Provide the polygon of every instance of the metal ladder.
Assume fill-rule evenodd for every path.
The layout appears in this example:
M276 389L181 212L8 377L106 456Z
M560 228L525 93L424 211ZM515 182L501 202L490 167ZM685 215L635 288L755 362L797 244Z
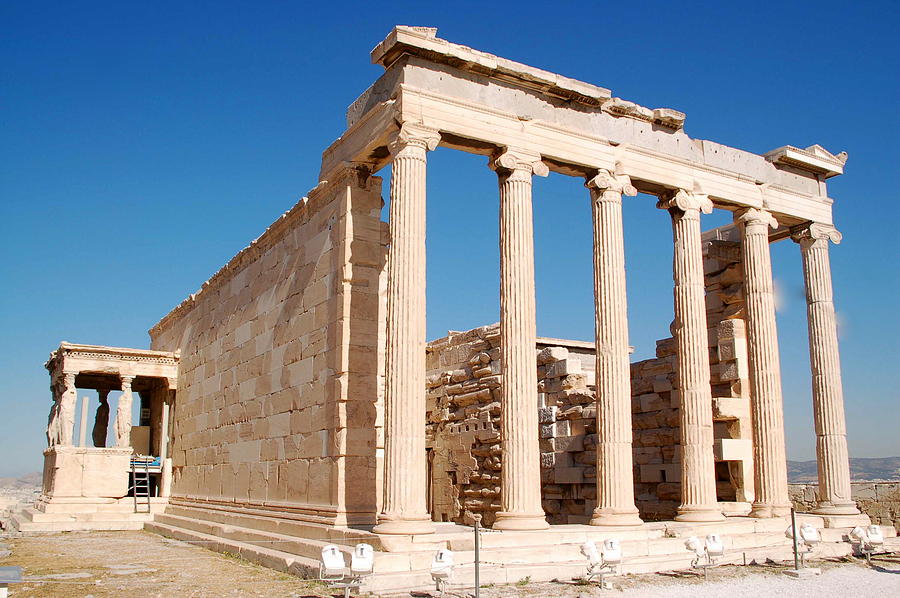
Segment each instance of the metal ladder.
M133 458L131 461L132 486L134 501L134 513L151 513L150 496L150 485L149 460L145 459L137 459Z

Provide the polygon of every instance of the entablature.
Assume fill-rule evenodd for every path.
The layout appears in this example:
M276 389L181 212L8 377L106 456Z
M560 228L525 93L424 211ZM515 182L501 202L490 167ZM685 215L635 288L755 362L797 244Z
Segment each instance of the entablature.
M179 353L171 352L115 347L77 344L62 342L57 350L52 352L45 366L54 382L65 374L75 374L75 385L80 388L111 389L118 389L118 379L124 377L136 379L162 379L170 390L176 387L178 365L180 357ZM143 380L138 385L148 386L151 382Z
M347 132L323 154L321 179L345 162L367 163L374 172L391 160L383 142L401 123L412 122L441 131L443 146L490 156L514 146L538 153L551 170L574 176L590 176L599 169L616 170L628 175L640 191L653 194L679 188L705 193L721 208L734 210L746 207L766 208L787 225L808 221L831 223L832 200L827 197L824 179L837 173L836 166L846 155L833 156L818 145L801 151L793 148L782 157L762 156L706 140L692 139L680 128L678 112L665 109L650 110L614 97L603 99L602 88L573 80L436 38L434 29L397 27L373 52L373 60L386 66L387 72L349 108ZM590 102L575 93L576 89L593 90ZM558 91L568 89L570 98Z

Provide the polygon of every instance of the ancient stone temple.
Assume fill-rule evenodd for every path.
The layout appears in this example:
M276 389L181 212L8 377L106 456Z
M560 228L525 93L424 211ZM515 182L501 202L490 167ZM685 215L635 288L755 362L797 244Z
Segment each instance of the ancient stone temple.
M803 521L835 529L867 521L852 501L829 257L830 244L839 242L825 181L842 173L846 158L821 148L784 146L760 156L686 135L684 113L668 108L646 108L612 95L612 91L438 39L434 28L396 27L370 55L386 72L347 109L347 130L324 152L317 186L150 330L152 352L63 344L48 363L54 387L43 501L21 525L34 525L65 497L126 503L132 453L159 459L158 504L146 529L212 546L299 574L315 569L322 544L366 541L377 549L374 588L405 588L426 583L433 550L450 546L462 568L473 561L471 524L477 516L497 533L485 534L483 582L548 579L584 569L578 548L585 539L622 538L628 572L659 570L689 562L682 537L718 531L734 547L759 557L784 548L789 499L770 243L795 241L804 259L821 501ZM500 212L500 323L426 343L425 254L427 152L440 146L481 155L497 175ZM584 201L592 204L596 327L594 344L536 337L531 180L552 171L584 180ZM622 203L640 192L658 198L659 217L672 220L674 323L652 359L631 364L627 325ZM115 448L75 446L72 430L76 388L122 391L117 417ZM135 435L128 415L133 391L146 407L146 436ZM86 482L70 495L58 491L105 468L117 475L114 488ZM733 212L734 224L704 232L703 217L715 208ZM390 194L390 215L382 222L383 196ZM387 190L377 172L391 165ZM89 520L68 505L71 521Z

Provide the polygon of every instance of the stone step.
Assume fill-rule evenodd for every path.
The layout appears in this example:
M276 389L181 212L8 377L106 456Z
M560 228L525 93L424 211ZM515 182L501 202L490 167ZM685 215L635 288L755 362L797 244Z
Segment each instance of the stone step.
M151 520L149 516L145 514L142 518L114 519L98 521L92 520L67 520L45 521L33 521L21 511L13 515L10 520L10 531L28 533L48 533L72 531L105 531L138 530L143 529L145 524Z
M155 516L154 522L160 523L179 528L203 533L213 536L238 541L305 557L318 561L322 549L329 542L259 530L231 524L191 518L166 513Z
M147 521L152 520L154 514L150 513L118 512L101 512L75 513L49 513L31 508L24 510L22 513L27 521L37 523L93 522L138 521Z
M270 512L249 509L231 510L227 508L219 508L172 503L166 510L164 514L207 521L225 525L234 525L263 532L280 534L296 538L303 538L350 547L362 542L371 544L375 550L394 552L429 550L433 552L447 546L446 533L441 533L441 529L460 527L449 524L435 524L439 532L425 536L380 536L364 530L328 526L284 517L282 512L274 515ZM458 531L450 535L459 535Z
M368 542L378 549L377 542L378 536L365 530L336 527L292 518L286 513L246 508L188 504L180 502L171 502L164 513L185 517L194 518L225 524L232 524L257 530L325 541L329 543L344 544L351 546L361 542Z
M134 504L133 497L115 500L82 502L71 500L64 502L60 499L56 499L52 502L39 502L36 507L38 511L46 513L79 515L89 513L111 513L126 514L134 512ZM151 512L162 512L166 505L166 500L154 498L150 502ZM140 508L145 508L147 503L139 503Z
M302 557L318 562L323 548L328 542L269 532L239 526L184 517L167 513L155 516L154 523L186 531L201 533L208 536L252 545ZM376 572L407 572L417 569L429 569L435 550L429 549L399 553L377 552L376 565ZM349 564L352 546L339 545L345 554L345 559Z
M146 525L147 530L188 541L213 550L236 553L247 559L279 570L306 577L316 577L321 547L328 542L235 525L237 519L243 523L277 525L274 521L261 522L257 516L241 514L237 518L225 511L209 514L206 509L174 509L183 514L165 513ZM773 560L791 562L793 558L790 540L784 534L784 520L768 521L722 525L719 530L707 525L681 525L667 531L684 537L660 537L657 533L630 534L631 539L622 539L624 558L621 573L644 573L688 569L693 557L683 546L689 531L700 537L715 531L722 535L727 551L720 564L740 564L744 562ZM545 533L484 532L483 538L492 539L482 548L481 583L514 583L527 577L534 581L565 580L582 576L586 568L585 558L580 554L580 540L617 534L628 537L628 529L617 532L574 529L554 533L553 549L548 551ZM375 557L375 575L366 580L363 589L367 591L394 592L433 588L429 572L433 550L431 545L439 542L420 543L415 551L397 552L377 551ZM449 539L443 543L458 546L454 551L456 587L461 588L474 577L474 550L466 550L460 536L471 537L471 533L461 533L458 527L439 525L436 536ZM852 549L849 543L829 540L840 539L842 530L825 530L826 538L816 548L810 559L848 555ZM773 530L730 534L726 531L761 528ZM223 521L213 521L198 518L199 511ZM522 545L533 536L533 545Z
M145 529L158 534L197 545L204 548L218 552L234 554L249 561L277 570L305 578L314 578L318 576L319 564L318 559L312 559L274 549L266 548L243 542L224 538L207 534L154 521L146 524Z

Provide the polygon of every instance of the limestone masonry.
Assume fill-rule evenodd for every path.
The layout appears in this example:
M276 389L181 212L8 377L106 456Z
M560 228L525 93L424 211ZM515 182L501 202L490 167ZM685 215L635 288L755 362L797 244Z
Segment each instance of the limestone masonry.
M150 330L152 351L62 343L47 362L52 391L42 496L35 507L16 517L19 530L145 528L233 553L296 574L315 574L322 545L367 542L377 550L370 590L422 587L435 549L451 548L461 572L474 560L470 525L477 519L494 530L482 546L483 583L546 579L583 572L582 541L621 538L626 555L625 572L662 570L686 564L685 535L723 533L729 548L763 559L788 550L784 532L792 498L788 488L770 244L791 239L798 244L806 283L819 487L801 520L834 530L827 542L833 555L850 550L841 540L848 527L868 523L851 493L838 346L829 262L830 244L839 242L825 180L842 173L847 154L784 145L762 156L686 135L686 115L671 108L646 108L612 95L612 91L438 39L434 28L397 26L370 56L386 72L347 109L347 130L323 153L318 183L300 201ZM426 184L428 152L439 146L479 154L498 177L500 268L500 323L426 342ZM594 229L595 343L536 337L531 181L552 171L584 180ZM674 314L669 337L658 341L655 358L630 364L622 205L640 192L658 198L658 217L672 220ZM732 211L735 224L703 232L704 215L715 209ZM376 173L392 165L388 190ZM391 197L388 222L382 222L385 195Z

